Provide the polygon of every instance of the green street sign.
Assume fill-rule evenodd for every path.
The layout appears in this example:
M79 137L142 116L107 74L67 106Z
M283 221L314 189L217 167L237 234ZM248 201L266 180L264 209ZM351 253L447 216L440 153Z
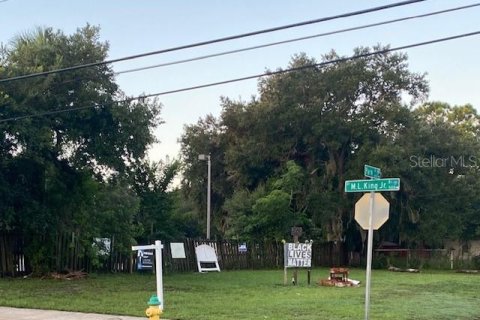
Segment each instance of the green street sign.
M387 191L398 191L400 188L400 178L384 178L386 179L366 180L349 180L345 181L345 192L354 192Z
M381 169L379 168L368 165L364 165L364 176L367 177L374 179L380 179L381 177Z

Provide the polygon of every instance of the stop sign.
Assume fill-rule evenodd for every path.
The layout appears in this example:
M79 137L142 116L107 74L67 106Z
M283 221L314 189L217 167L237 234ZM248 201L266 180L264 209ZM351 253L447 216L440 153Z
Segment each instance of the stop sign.
M387 200L379 193L374 193L374 208L372 220L373 230L377 230L388 220L389 216L389 204ZM360 226L365 230L369 229L370 202L371 195L368 193L362 196L355 204L355 219Z

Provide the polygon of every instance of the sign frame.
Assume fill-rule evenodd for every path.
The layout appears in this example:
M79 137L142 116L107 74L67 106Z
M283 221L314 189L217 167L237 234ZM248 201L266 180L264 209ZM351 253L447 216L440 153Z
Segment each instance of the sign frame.
M155 250L155 264L156 284L157 296L159 299L161 304L159 307L164 311L165 305L163 291L163 269L162 254L162 250L164 247L160 240L156 240L154 244L148 245L132 246L132 251L145 250Z

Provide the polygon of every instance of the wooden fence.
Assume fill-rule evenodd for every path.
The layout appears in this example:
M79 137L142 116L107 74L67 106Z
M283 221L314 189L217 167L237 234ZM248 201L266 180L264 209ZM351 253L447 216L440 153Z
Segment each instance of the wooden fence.
M9 275L13 276L25 273L26 265L23 250L22 244L17 237L13 237L10 235L0 234L0 273L2 276Z
M207 244L215 248L221 270L251 269L283 268L284 260L283 242L255 242L233 241L216 241L187 239L183 241L186 255L186 259L173 259L170 249L169 243L165 243L163 254L164 266L167 271L182 272L196 271L197 267L195 255L195 246L202 244ZM346 265L347 263L343 248L331 242L327 243L314 242L312 248L312 266L323 266L327 267L334 266ZM242 244L246 244L246 251L239 250Z
M163 260L165 272L197 272L197 265L195 253L195 247L200 244L208 244L214 247L222 270L283 268L283 242L260 242L216 241L196 239L186 239L178 242L183 242L186 258L178 259L172 258L170 243L164 241ZM87 255L74 234L56 235L55 247L50 249L51 254L48 258L46 269L52 272L73 271L82 270L88 272L132 272L136 270L136 256L134 252L119 252L113 243L110 250L92 259ZM24 250L23 240L21 236L13 234L0 234L0 273L1 277L10 276L19 276L30 274L32 270L28 257ZM329 243L314 242L312 249L312 266L338 266L348 264L342 246ZM240 245L246 245L246 250L241 250Z

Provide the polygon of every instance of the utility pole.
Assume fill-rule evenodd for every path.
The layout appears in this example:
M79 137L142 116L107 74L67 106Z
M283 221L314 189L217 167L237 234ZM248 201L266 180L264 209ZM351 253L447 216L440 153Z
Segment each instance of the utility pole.
M201 153L198 157L199 160L206 160L207 162L208 173L207 184L207 224L206 239L209 240L210 238L210 233L211 225L210 227L211 213L211 158L210 154L206 155Z

